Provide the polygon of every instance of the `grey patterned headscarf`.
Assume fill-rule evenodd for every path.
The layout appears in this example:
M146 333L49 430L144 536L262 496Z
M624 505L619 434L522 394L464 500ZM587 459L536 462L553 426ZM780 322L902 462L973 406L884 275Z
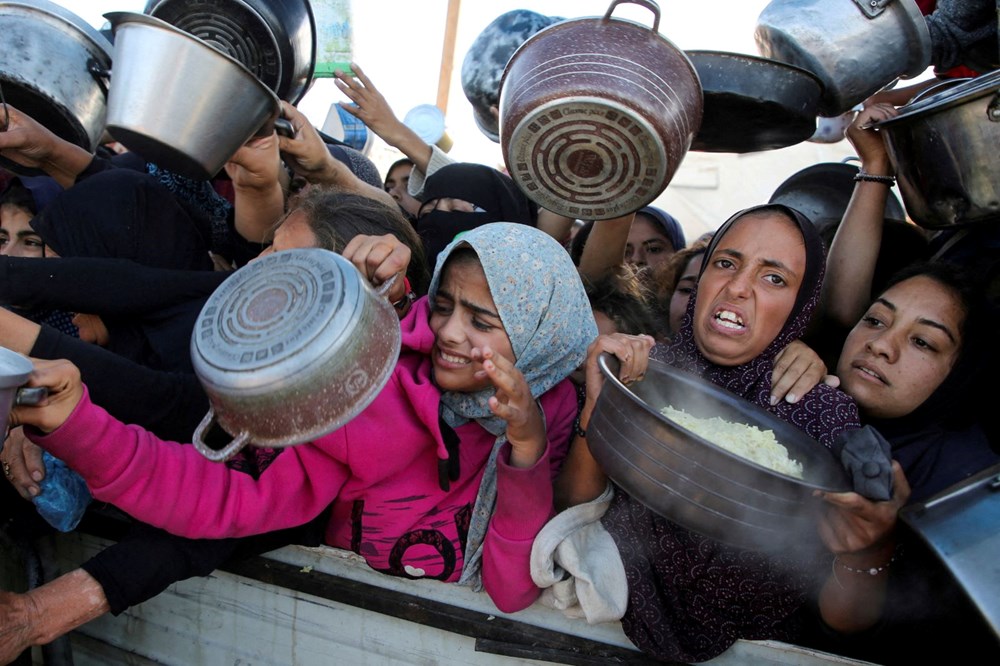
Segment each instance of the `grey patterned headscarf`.
M536 399L564 379L585 360L588 346L598 334L588 299L577 271L565 249L544 232L522 224L499 222L479 227L458 237L440 253L429 291L431 303L438 290L444 266L452 252L459 247L468 246L476 252L483 269L492 297L511 343L517 369L524 375L532 395ZM454 428L474 419L497 438L482 481L471 521L461 582L478 586L482 542L496 498L496 457L500 447L506 441L504 421L492 415L487 401L496 391L491 387L475 393L443 392L441 399L442 418Z

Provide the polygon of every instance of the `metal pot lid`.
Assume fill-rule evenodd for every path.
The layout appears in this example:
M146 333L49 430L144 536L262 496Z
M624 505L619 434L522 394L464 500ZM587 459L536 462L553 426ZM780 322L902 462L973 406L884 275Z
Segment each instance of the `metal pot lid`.
M920 97L899 109L900 113L896 117L873 123L873 127L884 127L919 116L940 112L979 98L1000 91L1000 70L996 70L988 74L967 80L963 83L956 85L944 86L944 90L925 97ZM1000 104L997 104L996 116L993 120L1000 119Z
M690 146L693 151L743 153L783 148L807 140L815 133L819 100L823 91L823 84L813 73L803 68L766 58L739 53L701 50L687 50L686 54L697 72L703 91L704 103L701 127Z
M259 259L235 272L209 298L198 317L192 337L192 360L200 379L216 385L267 386L316 363L333 348L340 347L349 336L368 334L357 330L355 324L365 303L366 283L352 264L333 252L313 248L282 251Z

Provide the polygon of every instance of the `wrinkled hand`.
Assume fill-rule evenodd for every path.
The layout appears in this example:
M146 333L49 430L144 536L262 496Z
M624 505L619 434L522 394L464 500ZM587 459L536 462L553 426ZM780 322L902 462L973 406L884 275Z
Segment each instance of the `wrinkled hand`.
M335 71L335 84L353 103L339 103L341 107L360 120L376 134L386 140L390 145L394 145L392 140L402 124L395 115L384 97L365 74L356 64L352 63L353 77L342 71Z
M33 387L47 387L48 397L37 405L18 405L11 411L10 420L11 427L23 425L33 425L43 432L48 433L60 427L75 409L83 395L83 386L78 368L67 360L58 360L52 361L32 358L34 369L28 380L27 385Z
M828 374L826 365L814 350L799 340L795 340L779 352L775 358L771 379L772 386L770 400L771 406L775 405L782 399L794 404L821 382L833 387L839 386L840 382L838 377Z
M395 275L406 272L411 256L410 249L391 233L381 236L360 235L353 237L342 252L342 256L347 259L374 285L381 285ZM405 295L405 284L401 275L392 286L386 296L390 303L399 302Z
M855 148L861 161L863 167L870 172L885 175L882 171L891 168L885 143L878 130L871 128L865 129L869 124L897 116L899 111L890 104L878 103L870 106L858 113L846 132L846 137Z
M893 497L886 502L873 502L854 492L842 493L829 493L818 491L814 493L828 503L819 524L819 534L830 551L836 554L854 553L882 546L891 535L897 521L898 510L908 501L911 489L899 463L893 460Z
M302 113L288 102L281 101L282 116L290 121L294 132L293 137L278 136L278 145L285 162L299 175L314 183L327 171L339 164L330 154L324 142L314 127Z
M0 463L4 463L4 469L10 471L7 479L24 499L29 500L41 492L39 484L44 478L44 465L42 459L42 449L27 439L23 433L22 428L15 428L10 430L9 435L0 452Z
M232 180L234 187L257 190L267 190L279 185L279 176L281 172L281 160L278 149L278 136L273 132L267 136L253 138L239 148L225 165L226 172Z
M515 467L527 468L533 466L544 454L547 444L545 425L539 405L532 396L527 382L522 374L511 361L495 353L490 347L473 348L471 352L473 361L481 363L483 368L475 373L478 379L488 378L497 390L487 403L493 414L507 422L506 436L511 446L510 464Z

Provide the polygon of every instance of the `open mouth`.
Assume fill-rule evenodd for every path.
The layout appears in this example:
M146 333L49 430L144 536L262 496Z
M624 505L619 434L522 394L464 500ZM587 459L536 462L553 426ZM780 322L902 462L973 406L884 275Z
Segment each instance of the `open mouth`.
M463 357L450 354L440 349L438 353L441 360L448 364L459 366L462 365L467 365L472 362L470 359Z
M876 371L862 364L855 364L853 367L860 373L869 377L883 384L888 385L888 383L883 376L882 376Z
M745 328L744 322L741 316L732 311L723 309L717 312L714 316L715 321L724 328L735 330L741 330Z

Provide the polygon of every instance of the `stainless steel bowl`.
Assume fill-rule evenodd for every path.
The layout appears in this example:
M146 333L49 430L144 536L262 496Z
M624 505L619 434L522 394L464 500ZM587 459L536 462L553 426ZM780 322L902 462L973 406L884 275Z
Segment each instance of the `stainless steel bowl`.
M818 500L811 494L817 489L839 492L851 489L845 472L830 451L794 426L700 378L651 359L644 381L626 387L618 381L602 356L601 368L606 380L588 427L588 443L594 457L614 482L653 511L689 529L736 546L758 550L773 550L816 538ZM777 440L789 450L789 455L804 465L804 480L780 474L722 449L670 421L658 411L667 404L702 418L713 416L774 431Z

